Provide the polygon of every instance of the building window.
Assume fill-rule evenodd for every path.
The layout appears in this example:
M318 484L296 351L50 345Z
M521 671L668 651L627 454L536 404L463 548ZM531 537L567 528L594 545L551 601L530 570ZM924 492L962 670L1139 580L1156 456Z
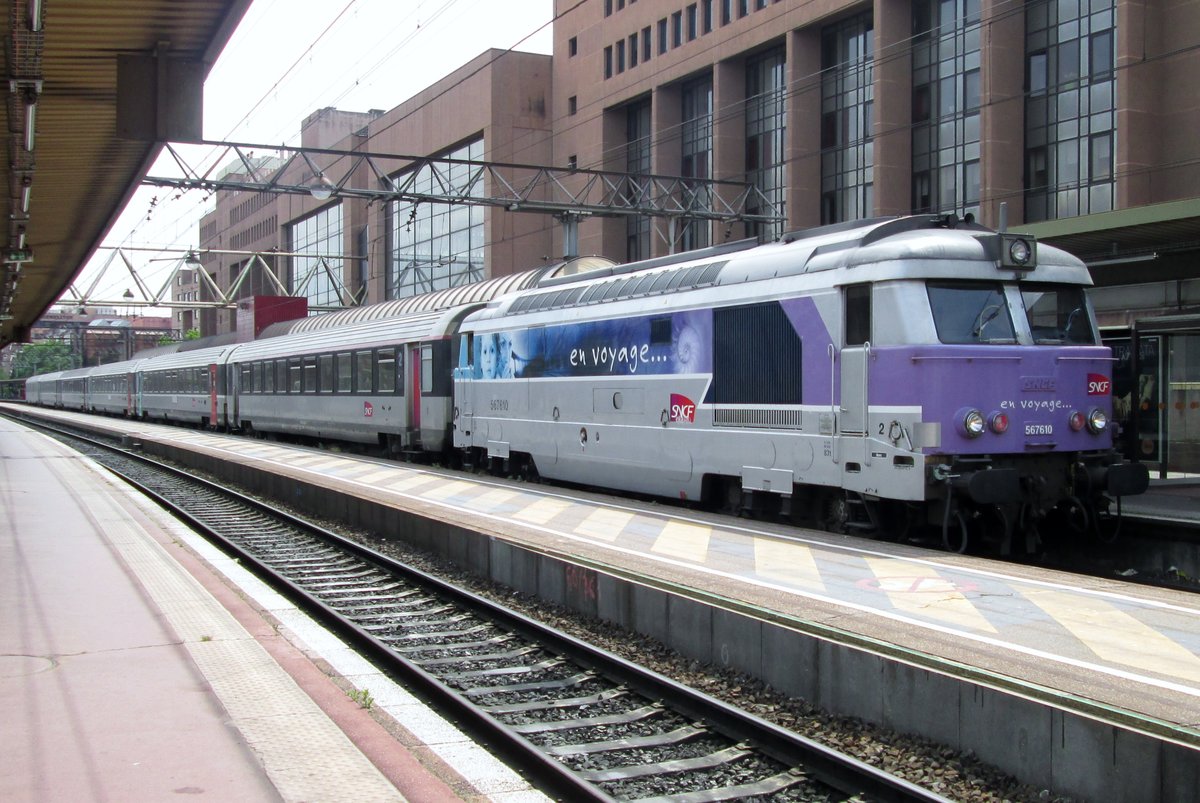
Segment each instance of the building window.
M683 16L681 11L676 11L671 16L672 47L677 48L681 46L683 41Z
M418 203L395 201L387 203L390 226L390 257L387 278L387 299L402 298L480 281L485 277L484 241L484 208L478 205ZM399 184L420 192L476 197L482 195L482 168L470 164L446 161L427 164L414 173L401 174L394 179ZM480 138L443 155L448 160L478 161L484 157L484 141Z
M713 26L713 0L702 0L701 7L702 11L701 32L703 34L711 33Z
M665 18L659 20L657 24L658 44L658 52L660 56L668 51L668 20Z
M305 256L290 256L291 271L288 283L292 294L307 298L310 310L320 306L340 306L342 302L338 292L343 270L342 254L343 220L341 203L319 211L289 226L288 231L289 250Z
M578 52L578 48L577 37L570 37L568 41L568 57L575 57Z
M605 46L603 53L603 64L604 78L607 79L611 78L613 73L613 57L612 46Z
M746 64L746 169L747 181L754 184L768 203L764 203L756 198L747 203L747 211L753 214L773 214L782 220L774 226L767 228L753 224L748 226L748 235L759 235L771 240L782 234L785 209L786 81L784 48L779 47L748 60Z
M826 224L862 219L873 213L873 18L869 12L848 18L822 30L822 167L821 222Z
M1030 222L1112 211L1114 204L1115 180L1113 165L1116 140L1115 0L1093 0L1089 3L1034 3L1025 5L1025 40L1027 87L1025 118L1026 165L1025 188L1025 219Z
M643 62L651 60L652 50L651 28L648 26L642 29L641 36L642 58Z
M979 213L980 189L979 185L981 80L981 21L978 0L917 0L913 5L913 119L912 166L913 174L927 177L930 187L913 185L912 212L954 212L960 216Z
M651 100L643 100L629 105L626 109L626 172L638 176L649 175L651 166ZM650 219L645 216L629 216L627 220L627 237L626 260L630 262L648 258L650 254ZM633 206L645 202L640 181L627 183L624 189L625 200Z
M625 40L619 40L615 46L615 54L616 58L615 71L618 74L623 73L625 69Z
M568 111L568 115L573 116L577 114L577 96L570 96L567 101Z
M712 177L713 120L713 85L710 75L687 83L681 87L681 161L680 176L704 181ZM679 250L690 250L708 246L710 242L709 223L704 220L692 220L685 223L679 232ZM708 210L712 208L712 200L708 195L708 184L688 185L693 194L689 199L697 210Z
M635 32L629 36L629 64L630 68L637 67L639 55L638 40L638 34Z
M698 35L698 5L694 3L686 6L686 29L687 41L693 41Z

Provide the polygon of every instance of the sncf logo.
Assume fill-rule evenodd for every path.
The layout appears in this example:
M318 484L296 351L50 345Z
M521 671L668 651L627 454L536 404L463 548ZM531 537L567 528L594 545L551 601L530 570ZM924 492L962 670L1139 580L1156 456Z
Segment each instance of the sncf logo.
M685 421L690 423L694 422L695 413L696 407L694 402L685 396L673 393L670 399L670 410L669 421Z
M1111 380L1106 376L1099 374L1089 373L1087 379L1087 391L1088 395L1108 395L1111 391Z

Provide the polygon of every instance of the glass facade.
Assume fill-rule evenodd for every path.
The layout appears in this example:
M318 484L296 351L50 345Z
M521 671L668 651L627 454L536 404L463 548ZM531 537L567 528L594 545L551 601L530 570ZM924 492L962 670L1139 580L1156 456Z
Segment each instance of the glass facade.
M782 218L786 215L785 199L786 183L785 160L786 136L786 102L787 98L785 49L778 47L746 61L746 180L756 186L773 206L776 215ZM751 226L748 233L773 239L782 234L785 225L782 221L766 231L757 226ZM771 210L759 208L752 200L746 207L749 214L764 214Z
M912 147L913 157L912 212L917 213L946 212L979 214L980 186L981 34L980 0L917 0L913 5Z
M711 76L686 83L681 89L681 159L680 176L705 180L712 178L713 118L713 86ZM679 233L678 250L690 250L710 245L710 226L707 221L695 220L685 224ZM705 189L696 188L695 205L701 209L711 209L712 203Z
M1025 220L1034 222L1113 210L1115 185L1114 164L1116 143L1115 0L1047 0L1025 4L1026 40Z
M826 224L868 218L873 212L873 96L874 92L873 17L869 12L846 19L822 30L821 166L821 223Z
M648 175L651 170L651 103L648 99L628 105L626 112L626 141L627 145L626 172L637 175ZM651 220L644 216L628 216L626 226L626 259L631 262L651 257L650 242ZM634 184L627 186L627 199L632 203L641 203L639 196Z
M390 222L389 261L386 292L389 299L403 298L480 281L485 277L485 245L484 208L477 204L388 202L388 218ZM465 197L483 197L481 170L470 165L438 163L431 167L425 166L416 174L397 177L397 183L409 183L414 192ZM443 155L445 159L466 160L483 160L484 140L480 138Z
M289 283L292 294L307 297L310 309L315 306L338 306L342 304L333 277L337 276L340 283L343 269L343 211L340 203L325 208L289 226L288 231L289 251L305 255L291 257Z

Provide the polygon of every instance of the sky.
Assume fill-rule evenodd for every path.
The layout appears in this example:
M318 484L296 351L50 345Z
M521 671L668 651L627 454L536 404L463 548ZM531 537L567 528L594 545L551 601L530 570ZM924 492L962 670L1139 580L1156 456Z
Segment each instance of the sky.
M327 105L348 111L387 110L399 104L491 47L550 54L553 0L255 0L211 70L205 84L203 133L206 140L298 145L302 119ZM131 248L189 248L198 244L198 218L214 205L198 191L180 193L166 188L139 188L103 244ZM103 269L113 252L102 247L74 284L86 288L100 275L97 296L117 298L132 284L122 262ZM129 255L152 292L160 289L173 266L164 254L130 250ZM190 148L188 158L208 165L222 154L210 148ZM150 175L179 175L172 160L164 153Z

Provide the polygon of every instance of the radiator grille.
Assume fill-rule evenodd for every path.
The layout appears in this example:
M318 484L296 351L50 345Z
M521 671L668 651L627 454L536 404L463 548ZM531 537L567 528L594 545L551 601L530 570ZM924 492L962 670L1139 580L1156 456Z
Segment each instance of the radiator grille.
M727 408L716 407L713 412L713 426L780 429L802 429L802 412L798 410Z

